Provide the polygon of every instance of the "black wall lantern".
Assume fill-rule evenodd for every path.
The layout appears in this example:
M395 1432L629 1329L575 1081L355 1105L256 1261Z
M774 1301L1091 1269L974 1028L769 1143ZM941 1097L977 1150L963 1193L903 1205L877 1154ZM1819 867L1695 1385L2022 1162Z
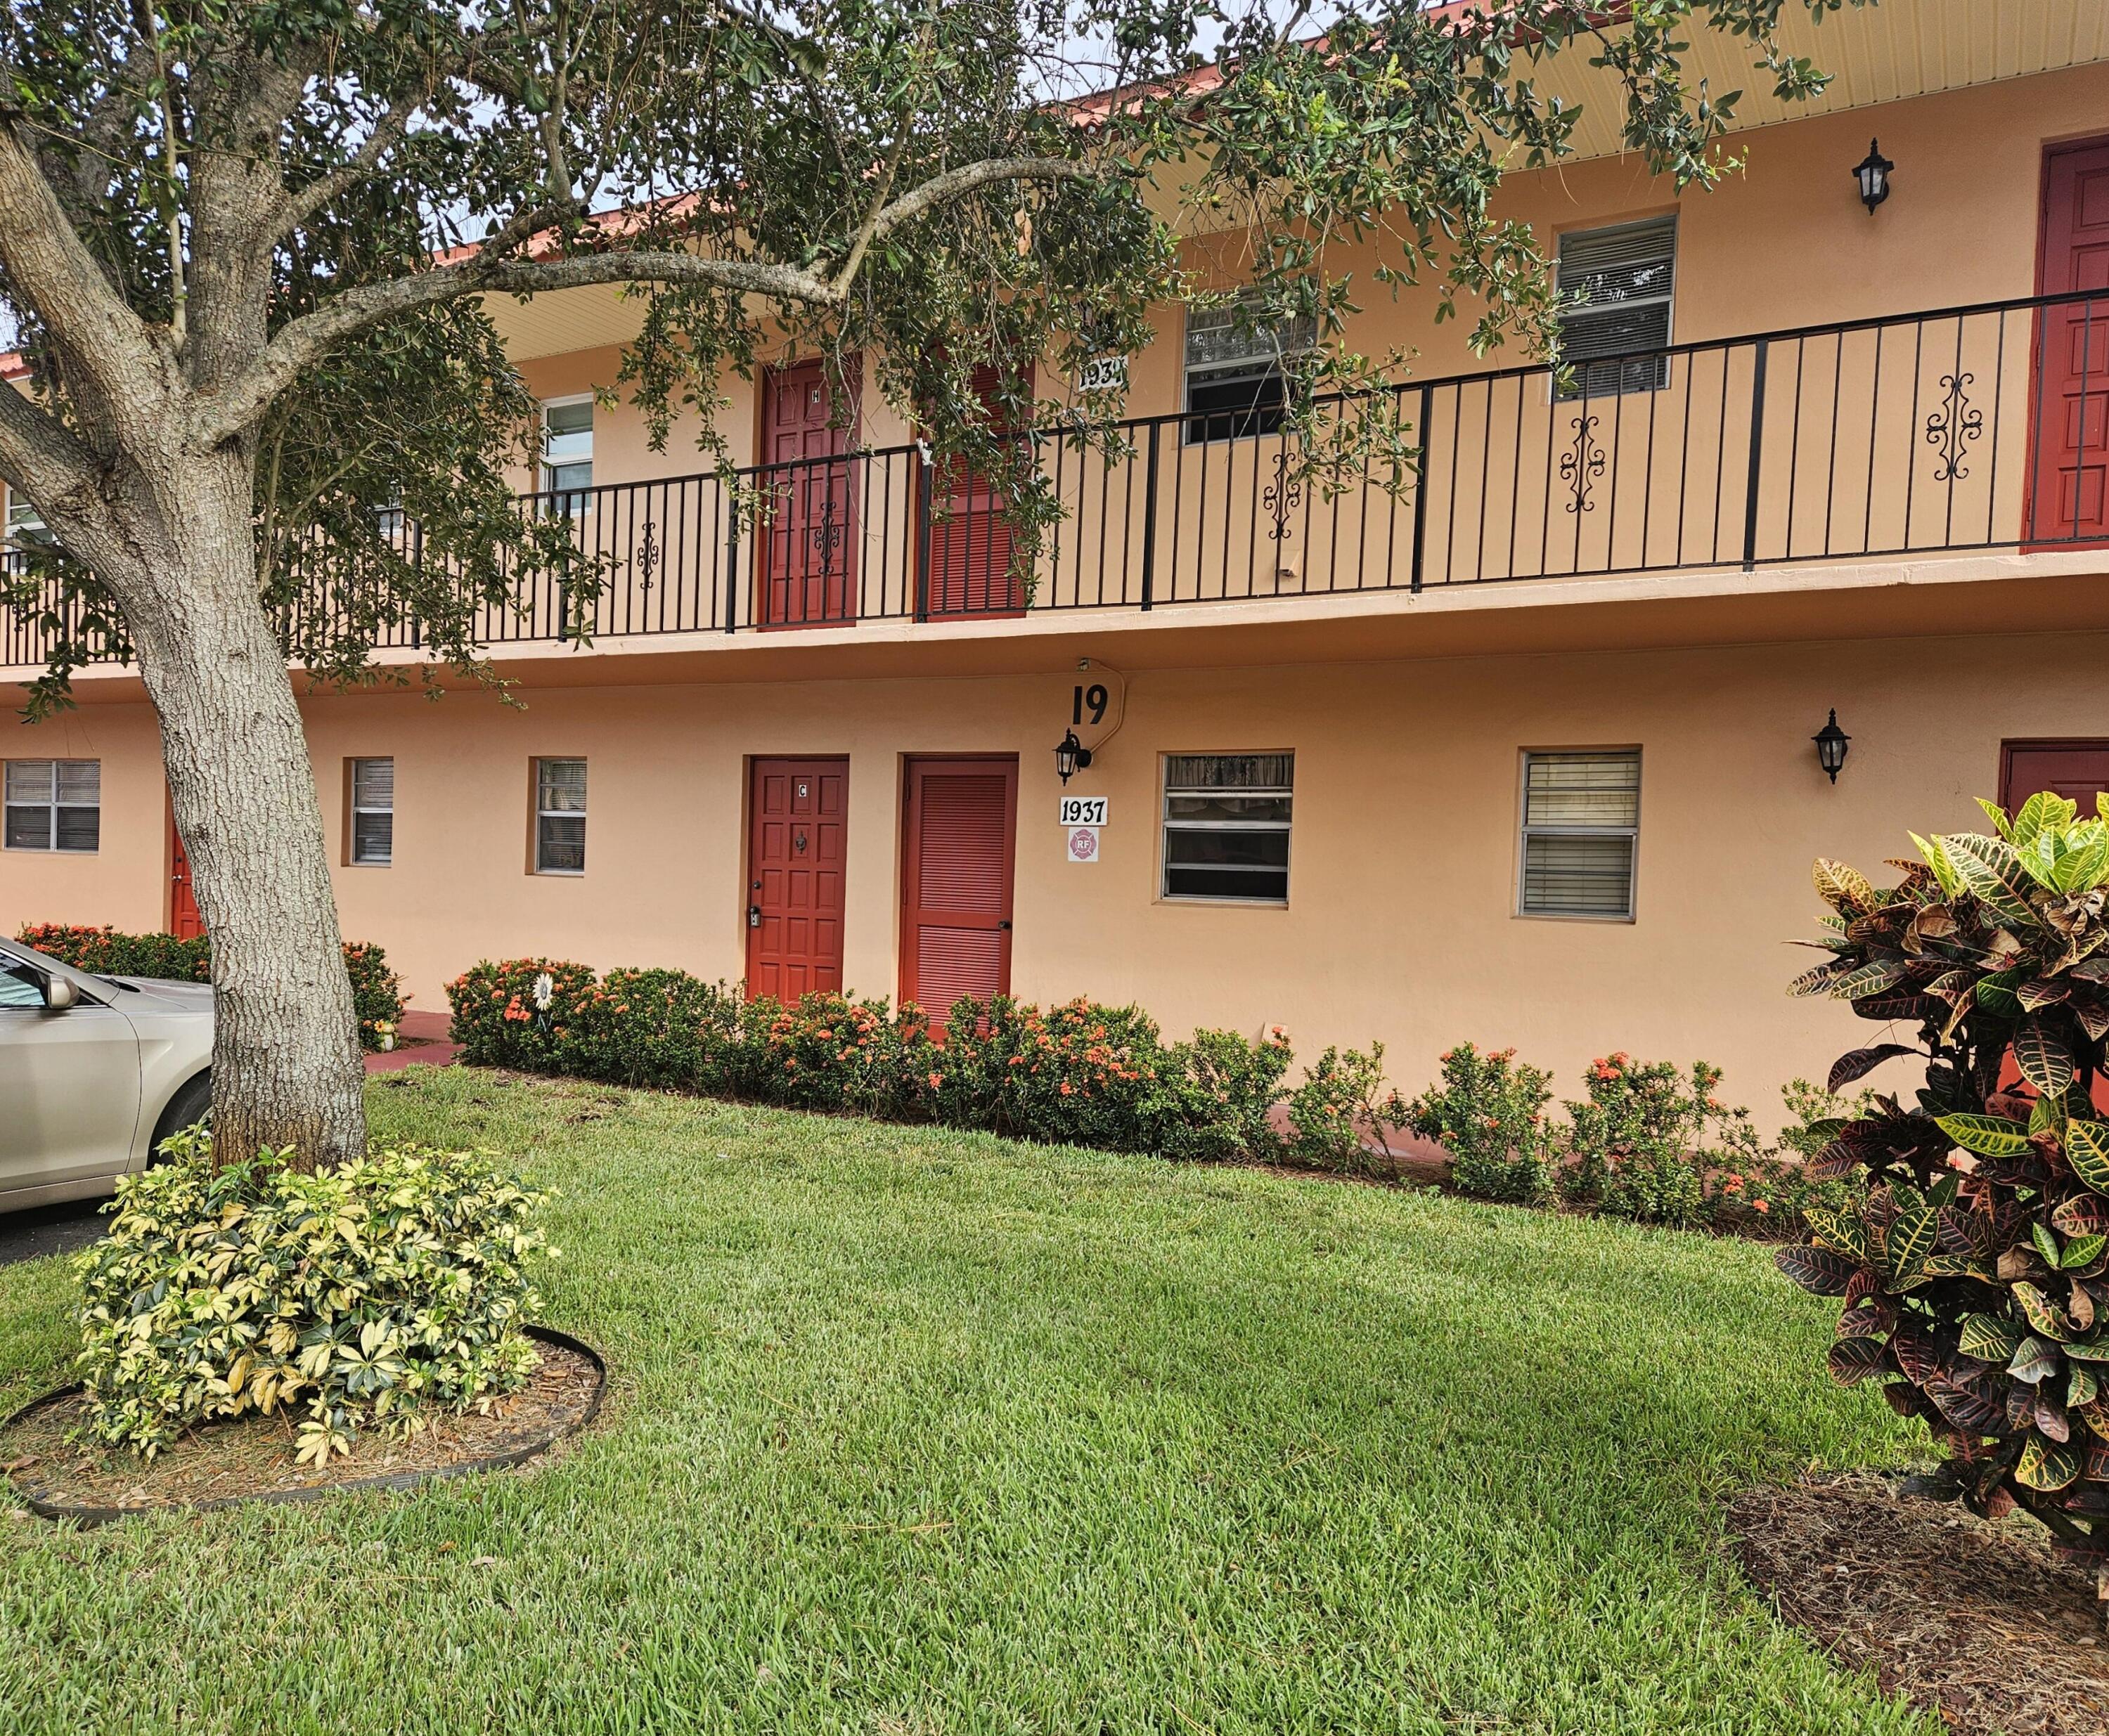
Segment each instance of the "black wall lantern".
M1846 759L1850 737L1840 729L1833 707L1824 728L1813 737L1820 765L1834 785Z
M1890 177L1896 165L1880 154L1877 139L1871 139L1870 152L1854 169L1862 200L1871 215L1890 195Z
M1077 772L1089 768L1092 762L1092 751L1080 743L1073 730L1066 730L1064 739L1054 750L1061 782L1065 785Z

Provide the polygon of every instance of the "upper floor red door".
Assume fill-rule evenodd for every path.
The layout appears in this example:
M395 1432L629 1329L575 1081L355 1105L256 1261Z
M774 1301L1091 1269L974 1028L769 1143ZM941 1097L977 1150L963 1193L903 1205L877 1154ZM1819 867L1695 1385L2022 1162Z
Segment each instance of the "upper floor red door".
M194 939L205 933L205 927L193 892L191 869L183 843L171 814L169 823L169 856L171 869L169 929L178 939Z
M764 375L762 449L770 507L760 541L759 595L761 625L778 627L845 623L854 620L858 520L853 461L847 456L856 416L854 401L838 416L837 398L818 360L767 371Z
M791 1003L809 992L842 988L847 763L840 760L769 760L754 761L750 803L747 972L747 993Z
M973 615L1013 615L1024 612L1025 596L1022 575L1015 569L1016 539L1005 508L1005 491L998 481L977 472L958 459L947 459L924 472L928 496L924 613L931 619ZM996 403L1001 378L994 366L983 365L974 371L973 388L999 430L1004 426Z
M2105 516L2105 482L2109 482L2109 141L2053 149L2045 156L2039 286L2044 295L2086 294L2087 299L2043 309L2039 320L2032 422L2034 435L2026 542L2036 545L2109 540L2109 516Z
M2012 814L2033 794L2048 791L2076 802L2084 818L2095 814L2098 793L2109 791L2109 740L2010 741L2003 744L2000 804Z

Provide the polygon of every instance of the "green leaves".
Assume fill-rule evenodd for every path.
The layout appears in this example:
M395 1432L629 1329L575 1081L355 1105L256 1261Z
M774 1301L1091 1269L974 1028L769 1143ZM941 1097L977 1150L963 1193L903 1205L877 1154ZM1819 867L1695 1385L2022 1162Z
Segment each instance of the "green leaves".
M1854 1277L1863 1269L1862 1261L1831 1249L1806 1246L1787 1246L1775 1251L1775 1263L1782 1274L1802 1288L1818 1296L1844 1296Z
M2003 918L2026 922L2034 914L2028 896L2030 877L2015 848L2001 839L1975 834L1955 834L1940 839L1947 859L1963 888Z
M2012 1051L2023 1076L2047 1098L2062 1096L2072 1083L2075 1075L2075 1059L2062 1038L2048 1020L2033 1016L2024 1020L2013 1035Z
M1979 1156L1998 1158L2017 1157L2030 1148L2029 1134L2025 1125L2004 1118L1980 1114L1957 1113L1934 1116L1935 1122L1959 1148Z
M2081 1453L2068 1442L2056 1442L2039 1433L2030 1435L2014 1472L2016 1480L2029 1488L2048 1493L2063 1489L2080 1478L2082 1463Z
M1982 1312L1964 1315L1958 1344L1960 1354L1976 1359L2003 1364L2010 1362L2021 1346L2023 1333L2012 1323L1998 1316Z
M2109 1124L2074 1117L2066 1125L2064 1146L2066 1157L2075 1175L2097 1194L2109 1195Z
M1934 1251L1939 1215L1931 1206L1919 1206L1900 1211L1888 1228L1883 1240L1884 1260L1894 1278L1906 1282L1920 1275L1922 1267Z
M1818 894L1843 917L1851 918L1876 908L1876 895L1870 882L1859 872L1841 863L1819 857L1813 866L1813 880Z

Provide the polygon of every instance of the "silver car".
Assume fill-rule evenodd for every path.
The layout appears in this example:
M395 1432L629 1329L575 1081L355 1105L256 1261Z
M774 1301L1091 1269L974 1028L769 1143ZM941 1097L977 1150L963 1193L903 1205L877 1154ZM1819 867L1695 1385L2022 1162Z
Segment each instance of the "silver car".
M213 1003L209 985L88 974L18 943L0 939L0 1211L109 1193L117 1175L144 1168L160 1140L205 1116L210 1108Z

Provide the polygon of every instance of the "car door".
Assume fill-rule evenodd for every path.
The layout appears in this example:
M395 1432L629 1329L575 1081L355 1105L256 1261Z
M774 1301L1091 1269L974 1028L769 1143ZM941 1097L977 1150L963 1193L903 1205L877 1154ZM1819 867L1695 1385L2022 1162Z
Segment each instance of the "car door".
M0 1194L120 1172L129 1166L138 1111L140 1089L138 1041L130 1023L120 1012L83 994L74 1006L59 1012L45 1005L43 974L25 961L0 952Z

